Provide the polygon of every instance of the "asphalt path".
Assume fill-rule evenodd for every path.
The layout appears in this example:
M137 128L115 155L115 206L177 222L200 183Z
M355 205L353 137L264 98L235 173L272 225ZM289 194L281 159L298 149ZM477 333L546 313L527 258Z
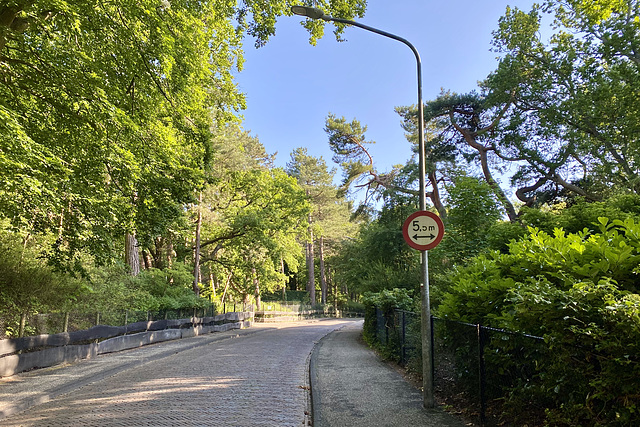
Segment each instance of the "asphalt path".
M313 427L370 427L374 426L393 427L421 426L428 427L464 427L465 423L438 408L424 410L422 392L405 380L403 376L390 365L382 360L364 344L361 337L362 329L362 321L348 324L323 338L314 349L312 354L310 375L313 392Z

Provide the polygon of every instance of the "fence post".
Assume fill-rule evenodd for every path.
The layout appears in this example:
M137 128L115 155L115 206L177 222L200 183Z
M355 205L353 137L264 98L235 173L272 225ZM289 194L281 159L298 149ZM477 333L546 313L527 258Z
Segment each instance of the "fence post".
M125 310L125 317L124 324L125 326L128 325L128 314L129 310L127 310L129 309Z
M96 326L100 324L100 312L97 312L96 315L96 321L95 319Z
M385 345L388 345L389 343L389 328L388 324L389 320L385 314L384 317L385 335Z
M381 344L382 343L381 330L381 324L383 324L383 318L381 310L377 307L376 308L376 334L375 334L377 342Z
M407 312L403 310L402 311L402 363L403 365L407 363Z
M61 331L65 333L68 332L69 320L69 312L65 312L64 314L63 331Z
M486 410L485 389L486 385L484 355L484 341L483 337L482 328L480 324L475 325L477 329L478 351L479 384L480 387L479 391L480 395L480 425L484 427L486 420Z

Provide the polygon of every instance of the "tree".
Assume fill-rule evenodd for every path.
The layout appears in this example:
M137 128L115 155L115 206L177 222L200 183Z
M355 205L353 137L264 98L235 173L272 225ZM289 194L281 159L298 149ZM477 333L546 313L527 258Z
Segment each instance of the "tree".
M533 198L532 192L552 183L572 193L597 201L617 187L638 193L638 127L640 112L637 93L631 89L640 83L640 62L638 58L638 47L640 42L639 3L635 0L585 2L577 0L564 1L546 1L543 7L536 6L528 13L509 7L499 23L499 28L494 34L494 48L503 55L497 69L484 83L489 92L488 101L494 105L505 101L506 96L513 97L514 108L506 124L502 147L528 163L515 178L523 187L518 196L529 204ZM555 31L547 43L540 39L541 11L553 14Z
M142 248L153 246L155 240L184 219L184 205L192 202L203 183L203 167L211 157L211 136L231 120L244 102L233 81L232 69L242 67L241 46L245 33L256 38L256 45L262 45L274 34L277 16L290 13L288 0L265 2L247 0L237 5L209 1L197 2L144 0L132 3L74 2L51 0L20 0L0 5L0 183L2 215L12 221L13 226L34 233L54 232L60 236L51 255L67 267L79 251L87 251L104 263L123 255L125 233L134 238ZM331 14L349 19L364 14L364 0L348 0L319 5ZM306 23L313 43L323 33L323 22ZM130 258L134 263L137 252L132 249Z
M286 170L289 175L295 179L304 190L313 208L308 217L308 240L306 244L306 253L308 276L307 290L312 304L316 303L315 264L315 245L314 232L321 233L317 223L324 207L336 200L336 190L332 185L334 170L328 171L326 163L322 157L318 158L308 155L306 148L297 148L291 154L291 161L287 163ZM321 302L326 302L326 282L324 278L324 269L323 246L321 243L321 285L322 293Z
M394 173L385 174L378 172L374 165L374 160L367 147L376 141L366 141L365 133L368 127L362 125L356 118L349 122L343 117L339 118L330 113L327 117L325 123L325 131L328 135L330 148L334 154L332 160L343 168L343 178L342 189L346 194L352 186L358 189L365 188L367 192L365 203L373 193L375 193L379 186L392 188ZM418 192L413 190L393 187L394 189L417 196Z
M417 201L411 201L406 198L394 198L388 197L376 219L362 224L355 238L341 240L339 251L333 256L332 261L335 268L335 279L347 293L354 295L361 295L367 292L378 292L385 289L403 288L418 292L420 272L418 253L410 248L406 243L402 235L402 225L405 219L417 209Z
M469 176L465 172L461 171L456 174L452 174L450 184L446 185L446 201L448 212L445 237L440 245L433 251L435 256L446 267L461 265L466 261L487 250L489 244L490 230L497 223L501 216L499 204L492 189L484 180Z
M225 179L206 187L203 191L203 201L199 208L202 215L202 235L200 244L201 262L214 272L220 281L230 280L229 285L246 298L255 292L254 278L258 279L261 291L273 291L282 287L285 279L280 273L280 260L284 259L293 271L297 268L297 258L300 251L296 238L306 226L306 218L310 210L304 192L293 179L287 176L283 169L266 169L226 170Z
M517 222L517 214L513 205L495 178L491 169L489 153L496 151L494 137L495 131L511 104L507 102L499 108L487 108L482 97L474 93L465 95L443 92L439 97L432 101L426 103L424 110L425 122L433 121L432 126L439 132L434 141L448 150L444 152L450 156L455 146L459 155L465 156L469 160L479 158L480 169L486 181L502 205L507 215L512 222ZM415 121L416 110L404 107L397 110L403 117L406 124Z
M230 66L235 62L240 40L224 17L208 19L213 13L212 4L189 5L178 3L169 8L150 1L119 5L36 1L1 7L0 14L12 23L2 31L0 104L9 124L3 137L5 158L18 168L18 174L6 176L4 192L18 203L3 207L3 213L18 227L25 227L36 233L55 230L59 236L54 253L69 261L78 250L88 250L101 260L112 259L117 248L111 245L128 234L144 241L158 229L164 229L180 215L181 205L191 199L193 184L201 179L198 167L206 150L212 110L220 121L228 120L227 111L243 104L231 82ZM230 62L227 68L211 69L210 58ZM217 31L221 44L210 46L207 31ZM29 176L27 183L16 180L21 176ZM39 187L47 187L47 193L37 193ZM22 142L21 148L15 146L16 139ZM36 153L41 148L44 156Z
M325 129L329 137L329 143L331 150L335 153L333 160L342 166L344 176L342 190L347 193L351 187L357 189L366 188L365 204L373 197L377 199L401 194L415 196L420 195L417 187L418 175L418 165L415 158L418 154L415 113L410 118L412 109L407 107L395 110L405 118L403 126L407 133L407 139L413 143L414 156L402 167L396 166L390 172L382 173L375 168L373 158L366 146L375 142L365 139L366 126L362 126L355 118L349 124L344 117L338 118L331 114L327 117ZM425 194L432 202L441 217L445 220L447 213L442 201L439 187L441 179L438 175L438 165L451 162L455 159L455 147L447 141L443 141L438 135L433 135L425 149L425 171L428 183L432 189ZM426 130L431 134L431 128Z

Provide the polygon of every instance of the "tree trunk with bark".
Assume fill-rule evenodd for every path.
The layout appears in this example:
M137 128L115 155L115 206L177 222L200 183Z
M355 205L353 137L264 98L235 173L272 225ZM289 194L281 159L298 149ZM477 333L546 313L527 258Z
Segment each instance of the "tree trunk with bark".
M287 283L285 278L282 289L282 300L285 301L286 301L286 293ZM285 272L284 261L282 257L280 259L280 267L281 273L283 276L284 277L285 276Z
M126 233L125 238L125 260L127 264L130 268L131 275L136 276L140 273L140 260L137 241L135 234Z
M196 296L199 296L199 286L198 286L201 281L200 260L200 244L202 217L201 207L202 201L202 191L199 194L199 199L197 216L196 229L195 241L194 258L194 274L193 291Z
M255 267L253 268L252 269L252 274L255 292L254 297L255 295L256 307L256 311L260 311L261 309L261 298L260 294L259 281Z
M307 244L307 261L308 275L307 290L309 293L310 301L313 306L316 302L315 295L315 286L314 255L314 251L313 232L310 228L310 240Z
M321 295L321 303L326 305L327 299L327 283L325 270L324 257L324 237L321 235L319 243L319 261L320 273Z

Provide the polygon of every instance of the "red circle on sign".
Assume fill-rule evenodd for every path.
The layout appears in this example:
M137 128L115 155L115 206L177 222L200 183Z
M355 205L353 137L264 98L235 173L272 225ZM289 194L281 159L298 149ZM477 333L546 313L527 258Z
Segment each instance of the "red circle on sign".
M410 215L405 221L402 228L404 240L414 249L422 251L433 249L440 243L444 234L444 224L438 215L432 212L426 211L417 211ZM433 226L428 225L426 230L422 229L426 226L420 224L426 221L429 225L435 223ZM433 231L432 227L438 229ZM421 243L423 241L426 243Z

